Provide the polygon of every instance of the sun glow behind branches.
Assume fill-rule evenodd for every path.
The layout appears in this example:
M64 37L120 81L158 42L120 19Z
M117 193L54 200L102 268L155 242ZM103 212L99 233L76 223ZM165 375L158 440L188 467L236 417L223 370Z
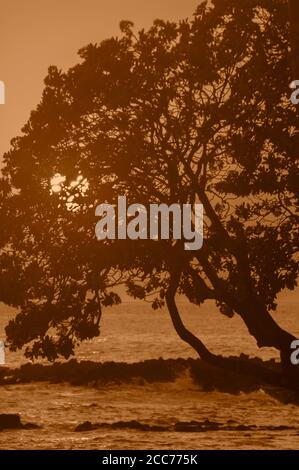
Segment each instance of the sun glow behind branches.
M51 194L56 194L60 193L60 199L65 202L68 209L74 211L80 208L79 204L76 202L76 198L85 197L89 187L89 184L86 178L80 174L76 179L72 181L68 184L66 184L66 177L58 173L52 177L50 181L51 189Z
M65 183L66 177L59 174L55 174L51 179L50 181L51 187L51 192L53 193L57 193L61 192L64 181Z

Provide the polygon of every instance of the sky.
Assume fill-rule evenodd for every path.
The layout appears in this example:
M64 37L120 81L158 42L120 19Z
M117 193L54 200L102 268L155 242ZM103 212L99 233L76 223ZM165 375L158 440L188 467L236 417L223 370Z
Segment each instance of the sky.
M108 37L117 35L119 30L119 22L124 19L133 21L137 29L148 28L156 18L175 20L191 16L201 0L0 0L0 80L5 83L6 103L0 106L0 159L10 146L10 140L21 133L21 129L40 100L43 88L43 81L50 65L55 65L65 70L78 62L77 51L86 44L99 42Z

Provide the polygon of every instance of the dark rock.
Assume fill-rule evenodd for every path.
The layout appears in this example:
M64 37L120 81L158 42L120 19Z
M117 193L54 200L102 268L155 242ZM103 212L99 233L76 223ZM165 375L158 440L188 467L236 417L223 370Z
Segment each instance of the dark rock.
M148 432L161 432L170 431L169 427L156 425L150 425L133 420L131 421L120 421L112 423L92 423L89 421L83 422L85 423L80 424L75 428L75 432L83 432L90 431L103 428L114 429L128 429L141 431Z
M37 429L41 427L33 423L29 423L23 424L21 421L20 415L16 414L0 414L0 431L12 429Z
M150 426L146 424L144 424L134 420L130 421L122 421L116 422L111 424L111 427L115 429L123 429L121 428L133 429L137 430L146 431L150 430Z
M174 430L177 432L201 432L216 431L220 429L221 429L221 424L207 419L205 420L200 422L196 421L184 422L177 422L174 426Z
M86 421L81 424L80 424L75 428L75 432L85 432L94 430L98 428L98 426L97 425L90 422L91 421Z
M0 429L22 429L23 427L20 417L18 414L0 414Z

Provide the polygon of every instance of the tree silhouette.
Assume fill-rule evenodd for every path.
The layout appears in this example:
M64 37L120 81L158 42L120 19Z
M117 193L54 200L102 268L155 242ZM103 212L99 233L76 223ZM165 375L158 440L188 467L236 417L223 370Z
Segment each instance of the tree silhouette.
M289 12L290 22L291 28L290 27L291 36L291 43L293 59L293 64L294 80L298 80L299 74L299 5L298 1L294 0L289 0Z
M121 302L116 285L125 285L130 296L151 301L155 309L166 304L177 333L206 360L222 366L225 362L210 352L201 341L183 325L175 299L177 294L184 294L191 303L197 306L212 298L224 315L240 315L259 347L274 347L280 351L284 370L290 376L295 376L290 361L290 344L294 337L278 325L269 313L276 308L276 296L282 290L295 288L298 271L296 259L298 218L295 214L298 136L296 132L296 114L289 100L289 84L292 79L288 31L288 9L284 0L214 0L212 7L206 2L199 6L192 20L173 23L157 20L149 30L135 34L132 23L121 21L121 36L79 50L81 62L65 73L50 66L41 102L22 131L23 135L12 141L12 149L6 154L1 189L2 244L0 289L1 301L19 308L20 312L6 329L11 349L27 346L26 354L31 357L70 357L76 343L99 334L102 308ZM185 251L181 241L113 240L97 241L94 234L96 205L105 202L116 205L118 195L126 195L129 203L203 203L205 215L204 247L196 252Z

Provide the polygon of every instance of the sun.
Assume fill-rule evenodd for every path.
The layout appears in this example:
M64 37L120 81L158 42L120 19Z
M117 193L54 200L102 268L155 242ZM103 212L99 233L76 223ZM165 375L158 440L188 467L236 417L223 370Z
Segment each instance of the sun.
M66 178L67 177L63 176L62 175L57 173L52 177L50 181L51 187L51 192L56 193L57 193L61 192L63 183L65 182Z

